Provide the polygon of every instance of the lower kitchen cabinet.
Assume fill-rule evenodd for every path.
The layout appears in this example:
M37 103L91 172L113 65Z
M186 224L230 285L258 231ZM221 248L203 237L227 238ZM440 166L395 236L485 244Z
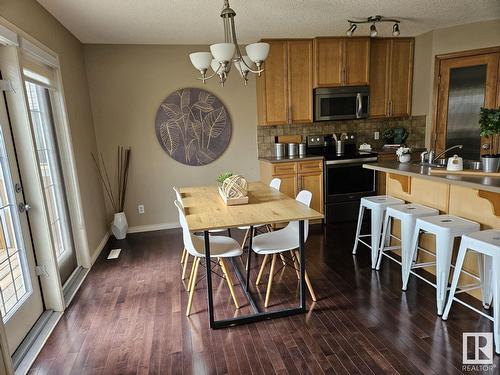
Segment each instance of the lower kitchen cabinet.
M311 207L322 214L324 210L323 179L323 161L319 159L296 162L276 162L265 160L260 160L260 174L262 182L268 184L274 178L281 178L281 185L280 192L294 199L300 190L307 190L311 192L313 196L312 198Z
M295 198L298 192L297 187L297 174L293 174L291 175L274 175L273 178L277 177L280 178L281 182L280 191L284 194L290 197ZM271 181L267 182L268 183Z
M298 191L307 190L311 192L312 194L311 208L319 212L323 213L324 204L323 199L323 170L318 172L298 174Z

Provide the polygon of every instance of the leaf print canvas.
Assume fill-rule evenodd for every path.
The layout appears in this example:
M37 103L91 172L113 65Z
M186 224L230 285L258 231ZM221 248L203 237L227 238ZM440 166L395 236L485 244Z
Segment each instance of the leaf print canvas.
M158 140L163 149L174 159L184 164L197 166L209 164L220 156L227 149L231 136L231 120L226 108L215 95L205 90L196 88L185 88L174 92L167 97L160 106L156 114L155 129Z

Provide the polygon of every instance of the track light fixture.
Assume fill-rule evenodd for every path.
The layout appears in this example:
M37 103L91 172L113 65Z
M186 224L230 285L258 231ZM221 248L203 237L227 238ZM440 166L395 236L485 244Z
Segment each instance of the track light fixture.
M392 30L392 36L400 36L400 31L399 27L400 21L396 19L386 18L377 14L376 16L371 16L367 18L362 18L355 20L348 20L350 26L346 32L346 36L352 36L357 28L357 24L371 23L370 30L370 37L375 37L379 34L376 27L376 23L383 22L393 22L394 24Z
M352 23L349 28L346 32L346 35L350 37L351 36L352 36L357 27L358 26L354 23Z
M393 27L393 31L392 32L393 36L399 36L400 34L399 25L398 23L394 23Z

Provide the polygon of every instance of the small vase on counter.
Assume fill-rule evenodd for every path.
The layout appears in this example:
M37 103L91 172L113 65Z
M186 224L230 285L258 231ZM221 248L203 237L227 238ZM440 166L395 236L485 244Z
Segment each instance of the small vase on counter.
M409 154L404 154L400 156L399 157L399 161L402 163L406 163L410 162L411 158L411 155Z
M124 212L114 213L114 219L112 225L112 232L116 239L120 240L126 238L128 227L128 223Z
M406 163L410 162L411 158L411 149L407 147L399 147L396 152L396 154L400 163Z

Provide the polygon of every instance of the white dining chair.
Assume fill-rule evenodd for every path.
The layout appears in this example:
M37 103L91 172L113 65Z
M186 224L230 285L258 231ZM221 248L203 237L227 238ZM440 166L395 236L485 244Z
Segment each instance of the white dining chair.
M277 256L289 251L295 272L300 280L300 275L299 271L300 265L299 261L300 259L298 248L299 248L299 221L291 221L285 228L267 233L261 234L254 237L252 243L252 249L255 253L265 255L256 280L256 286L260 283L261 278L267 261L270 255L272 258L265 299L265 307L268 307ZM301 190L296 197L297 201L309 207L312 199L312 192L305 190ZM305 280L309 291L313 301L317 300L306 270L305 275ZM306 219L304 225L304 242L307 240L309 223Z
M186 250L185 247L182 252L181 258L182 274L181 279L184 280L186 276L186 272L189 259L189 254ZM178 187L174 186L173 185L173 189L176 195L176 200L184 207L182 196L182 195ZM230 232L229 229L213 229L208 232L212 234L214 233L218 233L226 231L228 231L228 235L230 236ZM188 284L187 291L189 291L189 282ZM193 262L192 271L194 268L194 264Z
M241 247L244 248L246 243L249 239L251 234L250 233L250 226L241 226L237 228L241 230L246 230L243 241L242 240ZM273 178L270 182L269 186L274 189L278 191L280 190L281 184L281 179L277 178ZM270 224L260 224L262 225L258 225L254 226L254 229L264 227L266 228L268 232L271 231Z
M196 286L198 271L201 259L205 258L205 246L203 237L192 234L189 230L185 215L184 208L180 202L176 200L174 203L178 210L180 223L182 228L184 247L189 254L194 257L194 269L190 276L189 285L189 295L186 316L190 315L195 286ZM239 309L239 305L237 301L233 287L233 283L224 260L226 258L236 257L242 255L242 249L238 242L230 237L224 236L209 236L210 246L210 254L211 258L216 258L217 262L221 269L223 274L223 278L227 283L234 303L237 309ZM211 260L206 260L206 267L211 267Z

